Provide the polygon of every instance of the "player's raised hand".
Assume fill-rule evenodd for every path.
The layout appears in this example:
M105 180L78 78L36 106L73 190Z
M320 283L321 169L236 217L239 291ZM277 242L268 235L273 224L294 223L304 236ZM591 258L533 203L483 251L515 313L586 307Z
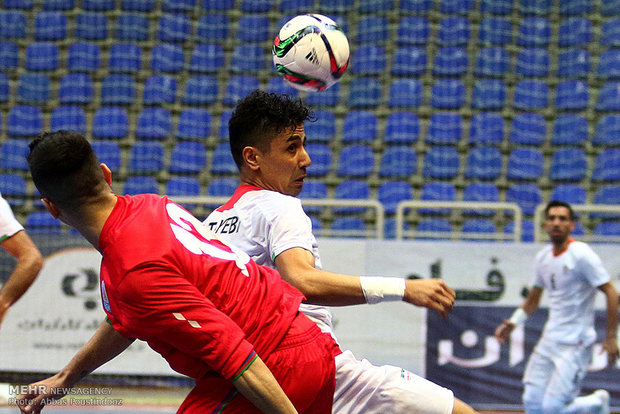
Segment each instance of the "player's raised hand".
M35 383L31 384L26 387L26 392L21 394L16 401L21 413L36 414L40 413L44 406L51 403L51 402L64 396L69 392L70 387L66 387L63 381L56 375Z
M418 279L414 280L408 279L406 282L405 294L403 300L414 305L424 307L438 312L442 317L446 317L451 310L455 300L456 296L455 292L441 279Z

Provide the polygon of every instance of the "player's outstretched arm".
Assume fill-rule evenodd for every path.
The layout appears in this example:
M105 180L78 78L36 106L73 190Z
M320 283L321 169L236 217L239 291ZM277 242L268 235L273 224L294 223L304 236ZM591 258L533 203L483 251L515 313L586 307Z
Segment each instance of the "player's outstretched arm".
M607 323L606 338L603 344L603 350L607 352L609 365L612 366L614 365L619 356L619 351L617 339L618 315L618 293L614 285L610 282L608 282L598 287L606 296L607 310Z
M282 389L269 369L258 356L247 370L238 378L233 383L237 390L264 413L285 414L295 414L297 411Z
M122 336L107 322L103 322L91 338L77 353L64 369L53 376L28 386L28 394L21 395L18 402L20 409L23 413L39 413L47 402L61 398L80 380L97 368L124 351L133 341Z

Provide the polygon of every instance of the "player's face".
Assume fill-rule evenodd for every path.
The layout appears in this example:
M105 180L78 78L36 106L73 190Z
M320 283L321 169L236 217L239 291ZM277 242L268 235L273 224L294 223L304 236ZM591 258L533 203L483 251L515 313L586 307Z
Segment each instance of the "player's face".
M544 226L552 241L558 243L564 242L569 238L571 233L574 229L575 223L570 217L570 212L568 208L560 206L556 207L551 207L546 216Z
M306 168L311 164L311 160L305 149L306 137L303 124L294 129L292 128L284 130L271 141L269 154L262 154L260 165L262 184L268 189L292 196L297 196L301 192L306 174Z

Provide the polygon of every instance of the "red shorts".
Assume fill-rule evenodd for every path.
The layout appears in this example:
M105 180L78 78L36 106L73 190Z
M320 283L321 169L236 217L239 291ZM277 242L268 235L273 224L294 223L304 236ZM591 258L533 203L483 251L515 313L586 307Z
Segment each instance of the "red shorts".
M274 352L263 360L269 368L289 398L300 413L315 414L331 414L335 384L335 356L342 353L330 334L322 333L317 325L299 312L288 332ZM232 383L220 377L207 377L196 380L196 385L180 407L178 413L189 414L242 413L246 414L261 413L247 399L237 392Z

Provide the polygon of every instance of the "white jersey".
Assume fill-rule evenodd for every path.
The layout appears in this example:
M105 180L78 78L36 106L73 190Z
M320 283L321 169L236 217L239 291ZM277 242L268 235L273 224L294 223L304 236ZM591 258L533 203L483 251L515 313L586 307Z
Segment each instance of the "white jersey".
M211 213L204 222L222 240L239 248L251 256L256 263L276 269L275 258L284 251L293 248L302 248L313 253L316 268L321 268L317 242L312 232L311 221L303 210L300 200L294 197L250 185L241 185L228 202ZM326 307L306 304L302 304L299 309L318 324L323 332L333 332L332 315Z
M0 196L0 243L23 229L23 227L16 219L9 205L5 199Z
M585 242L571 241L565 251L558 255L554 255L552 246L547 246L538 253L535 259L535 276L533 285L545 289L549 292L550 308L549 317L544 328L542 338L560 343L590 345L595 341L596 337L594 326L594 307L595 295L598 287L610 281L610 276L603 266L599 257Z

